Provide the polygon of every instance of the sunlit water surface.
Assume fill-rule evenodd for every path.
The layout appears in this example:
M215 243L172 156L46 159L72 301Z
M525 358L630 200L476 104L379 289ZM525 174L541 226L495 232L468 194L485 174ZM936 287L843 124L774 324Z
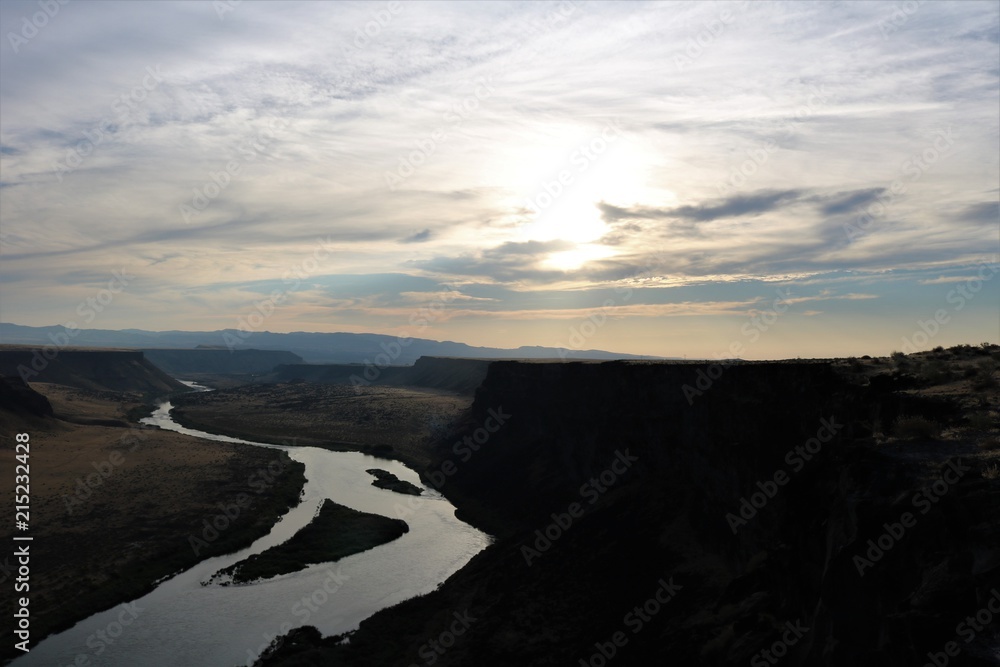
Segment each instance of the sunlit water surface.
M307 479L301 504L287 513L268 534L245 549L230 555L209 559L159 584L153 591L131 604L93 615L66 631L49 637L13 663L16 667L85 665L126 667L143 666L230 667L249 664L272 639L292 627L315 625L325 636L355 629L361 620L390 605L432 590L490 543L490 536L455 518L453 504L422 484L416 473L400 463L351 452L335 452L313 447L284 447L216 435L182 427L171 419L168 401L142 422L205 439L285 450L291 458L304 464ZM325 498L358 510L406 520L410 531L395 541L333 563L320 564L257 584L234 586L202 585L220 569L284 541L309 522ZM376 488L366 468L382 468L425 489L419 498ZM247 494L254 494L264 476L248 480ZM202 538L203 525L194 525L191 534ZM192 549L187 539L177 549Z

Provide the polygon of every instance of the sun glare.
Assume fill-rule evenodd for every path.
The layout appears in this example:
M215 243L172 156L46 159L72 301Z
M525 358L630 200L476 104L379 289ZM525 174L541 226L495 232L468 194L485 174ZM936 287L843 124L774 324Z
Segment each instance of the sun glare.
M571 250L561 251L550 254L541 264L546 268L551 268L564 271L574 270L579 268L588 262L613 256L616 252L610 247L597 244L582 244Z
M528 210L528 221L519 228L519 241L563 241L576 244L575 248L553 252L543 262L543 266L564 270L576 269L588 262L613 256L615 252L613 247L599 244L600 239L610 231L598 206L602 202L624 207L649 199L650 194L646 185L646 167L652 161L626 137L606 128L592 134L590 139L576 142L577 148L569 153L560 168L526 186L523 207ZM547 165L553 160L544 160Z

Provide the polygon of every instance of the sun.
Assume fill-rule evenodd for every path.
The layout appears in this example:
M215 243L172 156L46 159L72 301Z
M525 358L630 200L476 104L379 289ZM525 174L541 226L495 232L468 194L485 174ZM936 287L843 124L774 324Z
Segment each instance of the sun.
M567 271L576 269L589 262L615 256L615 247L600 241L612 230L603 217L599 204L603 202L620 206L630 206L650 198L645 184L649 158L624 138L617 138L615 143L607 141L574 141L578 147L565 155L554 172L525 185L522 209L527 209L527 220L518 228L519 241L562 241L573 244L572 248L552 252L541 261L544 267Z

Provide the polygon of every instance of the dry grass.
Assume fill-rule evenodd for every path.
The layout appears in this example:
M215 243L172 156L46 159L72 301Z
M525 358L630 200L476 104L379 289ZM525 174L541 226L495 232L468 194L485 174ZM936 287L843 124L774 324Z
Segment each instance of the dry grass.
M294 433L296 444L355 450L395 457L420 470L430 462L422 445L429 437L440 434L471 404L471 398L443 392L380 386L358 387L305 383L283 383L279 384L247 386L181 398L174 413L178 420L195 428L245 437L259 437L280 443Z
M249 492L248 477L275 459L274 451L202 440L167 431L88 425L50 419L30 423L30 534L39 547L32 559L32 591L33 637L41 638L46 631L136 596L153 579L194 563L187 536L199 528L202 517L217 514L216 503L232 501L238 493ZM56 413L89 419L121 419L131 404L127 396L111 400L94 392L41 384L32 387L49 398ZM246 537L245 533L264 534L280 512L271 507L273 498L263 494L228 538ZM0 452L4 469L13 471L15 452L7 437ZM4 516L13 517L14 488L4 484L2 498ZM0 613L7 614L14 597L6 595L0 603ZM20 428L29 424L7 416L7 422Z
M912 439L936 439L940 437L942 429L941 425L933 421L920 416L901 416L894 425L893 432L897 438L909 440Z

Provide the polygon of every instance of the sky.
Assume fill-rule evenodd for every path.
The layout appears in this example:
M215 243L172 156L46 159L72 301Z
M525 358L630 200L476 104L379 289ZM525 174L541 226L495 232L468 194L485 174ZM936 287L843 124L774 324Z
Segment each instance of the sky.
M0 322L107 329L371 332L503 347L538 345L674 357L755 359L862 355L1000 340L1000 2L369 2L5 2L0 10Z

